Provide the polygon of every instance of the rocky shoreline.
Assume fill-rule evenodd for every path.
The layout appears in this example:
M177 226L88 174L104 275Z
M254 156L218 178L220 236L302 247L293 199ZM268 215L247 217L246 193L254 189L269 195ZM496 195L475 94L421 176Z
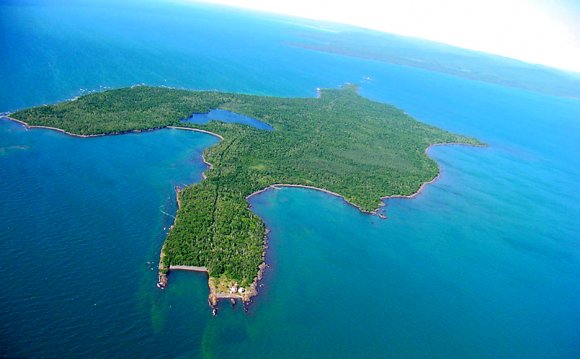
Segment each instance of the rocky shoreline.
M264 261L259 265L257 274L249 287L240 292L229 290L230 286L237 287L235 282L212 277L206 267L171 265L167 268L163 262L165 254L165 243L163 246L160 253L158 277L157 286L162 289L166 287L168 283L168 276L171 270L185 270L208 273L208 280L209 292L208 301L215 315L219 299L241 300L246 308L252 298L258 294L259 281L262 279L264 271L267 267L265 260L268 244L268 229L266 229L264 237L262 257ZM5 118L19 123L28 128L41 128L53 130L61 132L71 136L84 138L128 133L135 132L144 132L157 130L165 128L187 130L205 133L215 136L223 140L222 136L211 132L188 127L168 126L143 130L135 130L93 135L79 135L57 128L45 126L35 126L8 116L11 114L3 114ZM383 219L387 217L382 213L379 213L380 208L384 205L384 201L380 203L377 209L373 211L367 211L348 201L344 196L326 189L307 185L278 183L270 185L247 196L246 200L271 188L288 187L297 187L311 189L321 191L342 198L346 203L355 207L364 213L378 216ZM422 183L418 189L414 193L407 195L392 195L379 198L383 200L391 198L412 198L420 194L427 185L436 181L439 177L440 169L437 175L430 180ZM425 150L425 154L432 146L466 145L479 146L478 145L459 143L442 143L428 146ZM179 188L176 187L176 195L178 210L181 206L179 195ZM203 162L208 166L208 170L212 169L213 165L206 161L205 157L202 155ZM201 175L205 178L205 172ZM174 228L175 222L170 228Z
M262 279L267 265L264 260L258 267L258 272L251 285L247 288L238 287L236 282L227 284L228 291L219 290L225 285L218 282L219 278L213 278L206 267L201 266L173 265L165 266L164 262L165 252L165 242L160 252L157 287L164 290L168 284L168 277L171 271L181 270L206 273L208 276L208 285L209 289L208 302L213 315L217 315L219 300L224 299L229 299L234 306L236 300L240 300L243 304L245 312L247 311L253 297L258 296L258 291L259 283ZM264 237L263 254L264 259L268 246L268 238L269 230L266 228ZM178 211L181 206L181 202L179 196L180 188L176 186L175 189ZM212 165L204 160L211 168ZM174 223L169 230L175 225Z
M169 272L173 270L183 270L207 273L209 290L208 303L214 315L217 315L219 300L224 299L229 299L234 305L236 300L240 300L244 305L244 309L247 310L252 298L258 295L258 286L263 277L264 272L267 267L265 260L260 265L257 274L249 288L244 288L244 292L231 291L227 292L219 289L224 287L223 283L218 283L219 279L211 277L206 267L175 265L171 265L167 269L163 264L164 248L163 246L160 256L158 281L157 286L162 289L167 286ZM251 197L271 189L283 187L293 187L310 189L320 191L335 196L339 197L347 204L353 206L362 212L372 215L376 215L382 219L386 219L386 215L378 212L384 205L383 201L375 211L366 211L354 204L350 202L343 196L335 192L321 188L306 185L278 183L270 185L245 197L248 201ZM440 168L438 173L435 177L428 181L422 183L417 191L409 195L393 195L381 197L381 201L392 198L413 198L420 194L425 188L429 184L433 183L440 178ZM263 253L263 258L265 258L268 247L268 235L269 231L266 227L264 238ZM449 144L435 144L428 147L425 151L427 153L430 148L436 146L465 145L461 144L447 143ZM179 197L179 188L176 187L176 193L178 209L181 205ZM203 162L207 165L209 170L214 166L203 157ZM228 283L227 287L231 285L237 286L237 283Z
M168 283L168 276L170 272L180 270L206 273L208 276L208 289L209 287L208 303L214 315L217 315L219 300L228 299L234 304L236 300L240 300L244 306L244 310L248 311L248 306L251 302L252 298L258 294L258 286L260 281L262 280L264 271L268 266L263 262L259 267L258 274L248 289L241 287L240 288L236 282L230 284L228 292L219 290L220 285L217 283L218 279L211 277L206 267L196 266L171 265L167 268L162 263L163 253L160 261L159 268L158 281L157 285L160 289L164 289Z

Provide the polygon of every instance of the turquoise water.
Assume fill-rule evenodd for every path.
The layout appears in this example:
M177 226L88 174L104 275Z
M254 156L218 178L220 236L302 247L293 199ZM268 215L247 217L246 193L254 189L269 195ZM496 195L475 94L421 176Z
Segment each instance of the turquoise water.
M514 358L579 358L580 240L578 235L580 162L580 101L541 95L416 69L312 52L286 45L304 29L283 18L258 19L258 15L209 7L102 5L44 5L37 0L21 4L1 3L1 40L8 53L27 53L25 57L5 56L0 59L0 111L65 99L87 90L141 83L286 96L314 96L316 87L335 87L347 82L360 83L363 96L395 104L422 121L479 138L491 145L487 148L435 147L428 152L440 164L442 177L414 199L387 200L387 220L363 214L337 198L315 191L285 187L252 197L251 207L270 227L268 268L261 292L247 313L224 302L217 317L212 317L206 303L207 285L204 275L173 272L165 292L155 288L157 255L175 210L174 186L201 180L201 151L216 142L215 137L187 131L171 130L86 139L74 138L50 130L26 130L18 124L0 119L0 313L0 356L15 357L271 357Z
M274 129L273 127L257 119L246 116L229 111L220 109L214 109L207 113L198 114L194 114L189 118L181 121L188 122L198 124L206 124L211 121L219 121L229 123L235 123L247 125L261 130L266 130L270 131Z

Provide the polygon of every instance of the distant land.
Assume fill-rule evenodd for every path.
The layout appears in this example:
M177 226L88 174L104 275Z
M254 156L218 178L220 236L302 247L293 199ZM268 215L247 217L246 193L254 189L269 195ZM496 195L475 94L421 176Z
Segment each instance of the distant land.
M428 70L441 72L460 77L524 89L551 95L575 98L580 98L580 74L528 63L500 56L456 47L436 42L341 25L329 24L329 28L337 27L338 31L322 31L314 27L295 31L297 40L287 42L288 45L316 51L325 52L407 66L411 66Z
M219 298L238 298L247 303L257 292L257 282L265 265L266 231L262 220L248 209L247 197L273 186L299 186L319 189L342 197L349 203L366 212L374 212L381 204L381 198L392 196L410 196L418 192L424 184L436 178L439 170L436 162L426 155L426 149L431 145L456 143L482 146L478 140L450 133L417 121L399 109L360 97L354 85L347 85L340 89L319 90L319 98L281 98L206 91L194 91L155 87L138 86L90 94L70 101L27 109L10 114L11 118L31 126L40 126L63 130L72 135L92 136L175 127L205 132L218 136L223 141L205 151L204 159L210 166L201 182L178 190L178 212L161 251L159 269L159 287L165 287L169 270L207 271L209 275L210 303L215 307ZM258 120L270 126L274 130L261 130L246 125L214 121L200 124L184 121L194 114L206 113L215 109L226 110Z

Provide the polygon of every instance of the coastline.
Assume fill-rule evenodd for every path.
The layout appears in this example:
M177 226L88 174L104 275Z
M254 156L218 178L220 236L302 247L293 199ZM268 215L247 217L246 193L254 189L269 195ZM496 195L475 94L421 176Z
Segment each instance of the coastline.
M208 301L215 315L219 299L241 300L245 306L251 302L251 298L258 294L257 288L267 266L265 259L268 246L268 228L265 228L262 257L263 261L258 267L258 271L249 288L244 293L230 293L219 291L218 287L224 287L224 283L218 278L211 277L206 267L197 266L171 265L167 267L163 264L165 255L165 241L161 249L158 268L158 281L157 286L162 289L167 286L169 272L173 270L181 270L208 273L209 296ZM375 210L371 211L364 210L357 205L347 200L343 195L323 188L307 185L279 183L273 184L252 193L246 196L246 202L253 196L273 188L286 187L293 187L310 189L320 191L341 198L345 203L354 207L363 213L374 215L378 215L382 218L386 218L377 212L386 204L381 201L393 198L413 198L417 196L425 189L427 185L435 182L441 175L441 169L437 163L437 174L431 179L422 183L416 191L408 195L391 195L380 197L381 202ZM57 131L75 137L84 138L145 132L159 130L166 128L199 132L215 136L221 140L225 140L221 135L204 130L187 127L173 126L167 126L142 130L132 130L120 132L90 135L78 135L55 127L30 125L25 122L6 115L1 117L18 123L27 128L39 128ZM439 143L429 145L424 151L426 155L433 146L448 146L461 145L479 147L488 147L484 144L454 143ZM178 187L176 187L177 213L181 207ZM212 164L206 160L202 153L202 161L207 165L209 170L214 168ZM202 174L202 178L206 179L206 170ZM173 228L175 221L169 229ZM247 210L251 210L250 205Z
M202 173L202 178L203 180L207 179L207 177L206 172L212 169L213 169L213 165L205 159L205 156L203 152L202 154L202 159L203 163L207 165L208 167L205 172L204 170Z
M166 126L159 129L161 129L165 128L183 130L192 131L204 133L215 136L216 137L222 140L224 140L224 139L221 135L205 130L198 129L186 127L176 126L168 125L170 126Z
M376 215L381 208L385 206L383 202L373 211L364 210L357 205L349 201L342 195L338 193L322 188L308 185L277 183L268 186L260 190L254 192L245 197L247 201L252 197L268 190L283 187L290 187L310 189L326 193L340 198L347 204L356 208L363 213L371 215ZM437 163L438 174L430 180L423 182L418 189L418 190L408 195L389 195L380 197L381 201L393 198L402 198L411 199L419 195L424 190L426 186L433 183L439 179L441 175L441 169ZM432 144L427 147L424 152L428 155L428 151L433 147L438 146L462 146L483 147L487 147L487 145L479 145L464 143L439 143L435 144Z
M248 200L252 197L259 194L264 192L270 189L275 189L281 187L290 187L310 189L322 192L341 198L347 204L356 208L360 211L364 213L371 214L375 214L378 208L371 212L363 210L359 206L348 201L344 196L326 189L313 186L305 185L294 184L276 183L278 184L273 184L266 187L262 189L252 193L250 195L246 196L246 200Z
M83 138L87 138L107 136L119 135L131 133L139 133L148 132L166 129L173 129L193 131L208 134L216 137L222 140L224 139L221 135L205 130L185 127L175 126L166 126L147 129L141 130L130 130L126 131L116 132L97 134L85 135L72 133L59 128L47 126L37 125L30 125L27 123L9 116L8 114L4 116L0 116L0 118L4 118L18 123L22 125L28 129L44 129L56 131L73 137ZM207 162L203 161L207 164Z
M251 285L243 294L233 293L219 292L215 283L215 279L211 277L208 278L208 284L210 291L208 301L215 314L217 309L218 299L239 299L246 304L250 302L251 298L258 294L257 288L258 282L262 279L263 273L267 265L263 261L259 267L258 272ZM89 135L82 135L69 132L59 128L47 126L35 125L30 125L25 122L6 115L1 117L18 123L28 129L43 129L56 131L73 137L82 138L87 138L145 132L167 129L172 129L192 131L208 134L223 140L225 139L220 135L206 130L177 126L167 126L142 130L133 130L118 132ZM209 273L206 267L171 265L167 268L163 263L164 256L165 242L161 248L158 269L158 278L157 287L164 289L168 283L168 275L171 270L182 270ZM181 206L181 202L179 196L179 188L175 187L178 210ZM202 153L202 161L208 166L208 170L213 169L213 165L205 159L205 157ZM265 254L267 239L264 239L264 256ZM202 174L202 178L206 179L205 170ZM266 238L268 231L266 228L265 236ZM173 223L169 230L175 225Z
M5 118L7 119L18 123L24 126L25 128L30 129L38 128L41 129L46 129L56 131L74 137L84 138L97 137L104 136L108 134L83 135L76 134L68 132L62 129L54 127L37 125L30 125L27 123L9 116L4 116L1 118Z
M242 294L239 293L219 292L214 278L211 277L207 268L202 266L173 265L169 265L168 271L189 271L201 273L206 273L208 276L208 286L210 290L210 294L208 300L213 309L216 307L219 299L238 299L245 303L248 303L252 297L258 294L255 286L262 277L262 272L265 267L264 263L264 268L260 268L259 274L254 281L248 290Z
M263 277L264 272L268 265L263 261L258 267L258 273L254 278L249 288L243 293L231 293L218 290L218 283L216 283L216 278L211 277L207 268L203 266L173 265L165 266L164 262L165 252L165 241L160 251L158 270L158 277L157 288L164 289L168 283L168 277L171 271L181 270L182 271L189 271L206 273L208 276L208 289L209 287L208 303L212 310L213 315L217 314L218 303L220 299L230 299L234 303L238 298L244 304L244 308L247 312L247 306L253 297L258 295L258 286ZM264 233L263 256L265 258L267 247L269 230L266 228ZM176 186L175 188L177 207L177 212L181 207L181 201L179 196L180 188ZM209 167L208 169L214 168L212 164L202 159ZM175 224L175 220L169 229L169 232ZM205 172L201 175L205 178Z
M165 238L160 251L159 257L158 272L158 277L157 288L163 289L167 286L168 280L168 276L170 268L166 267L164 263L165 251L165 247L166 243ZM176 214L181 206L181 202L179 196L180 189L177 185L174 188L176 196L177 209ZM175 218L173 222L168 230L168 234L170 230L171 231L175 224Z

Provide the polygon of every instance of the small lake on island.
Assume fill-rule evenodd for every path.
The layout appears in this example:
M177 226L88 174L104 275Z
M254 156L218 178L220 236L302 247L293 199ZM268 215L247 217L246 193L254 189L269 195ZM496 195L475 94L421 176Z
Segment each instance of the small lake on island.
M195 114L190 117L181 121L184 122L199 124L206 124L211 121L218 121L228 123L236 123L246 125L253 127L257 129L271 131L275 129L273 127L259 120L243 115L235 113L230 111L219 109L214 109L207 113Z

